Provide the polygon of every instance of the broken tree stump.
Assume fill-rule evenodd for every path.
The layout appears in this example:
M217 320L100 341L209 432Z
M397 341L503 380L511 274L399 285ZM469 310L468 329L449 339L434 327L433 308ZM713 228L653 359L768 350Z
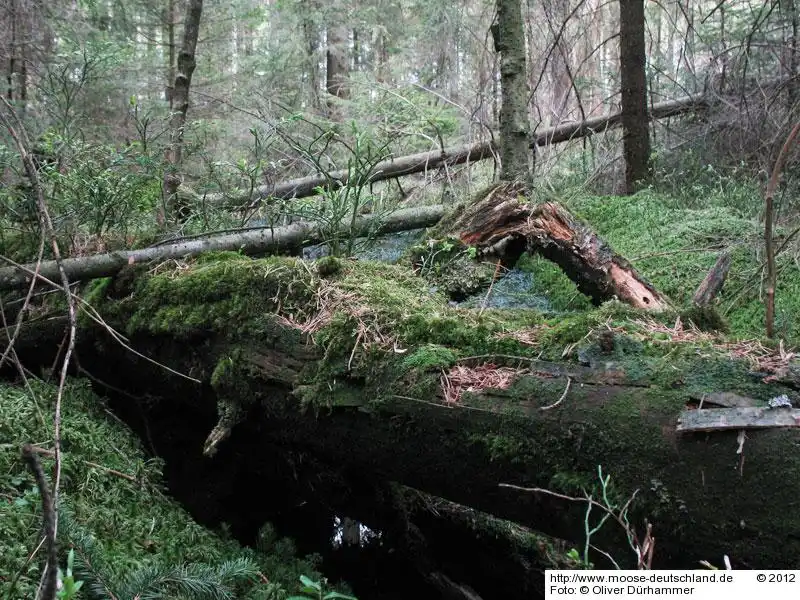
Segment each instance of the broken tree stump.
M486 253L501 257L506 263L514 264L524 251L538 253L560 266L582 293L586 294L597 305L614 298L638 308L656 311L664 310L670 307L669 301L644 279L626 259L618 254L586 224L578 220L559 204L548 202L532 206L521 197L522 188L515 184L501 184L491 189L486 196L467 209L449 228L465 244L477 247Z
M717 260L715 264L707 274L703 281L697 289L693 297L693 303L699 307L706 307L711 305L723 288L725 281L731 265L731 257L729 252L724 252Z

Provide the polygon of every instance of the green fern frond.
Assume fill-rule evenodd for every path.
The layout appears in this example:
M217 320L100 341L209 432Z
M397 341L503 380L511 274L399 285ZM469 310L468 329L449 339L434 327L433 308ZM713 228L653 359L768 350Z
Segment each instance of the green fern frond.
M94 537L77 524L71 511L62 493L58 516L60 536L71 544L75 550L73 570L75 580L84 582L81 590L92 600L107 600L114 597L113 591L113 584L109 580L109 572L101 550L98 546Z
M194 564L177 566L149 566L134 572L120 589L117 598L137 598L141 600L157 600L176 597L192 600L230 600L234 598L237 585L252 582L258 574L258 568L250 559L240 558L217 565Z

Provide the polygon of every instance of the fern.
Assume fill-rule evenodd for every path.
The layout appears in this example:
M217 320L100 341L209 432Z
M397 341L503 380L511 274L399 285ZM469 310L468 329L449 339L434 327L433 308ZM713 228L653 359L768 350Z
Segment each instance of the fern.
M140 600L159 600L167 598L179 598L183 600L232 600L239 586L255 581L259 571L257 566L251 559L242 557L215 565L197 564L173 565L154 564L132 571L123 582L114 582L110 571L94 538L77 524L68 508L62 508L59 512L59 524L63 537L69 540L75 550L74 572L76 580L84 582L82 590L93 600L126 600L134 597Z

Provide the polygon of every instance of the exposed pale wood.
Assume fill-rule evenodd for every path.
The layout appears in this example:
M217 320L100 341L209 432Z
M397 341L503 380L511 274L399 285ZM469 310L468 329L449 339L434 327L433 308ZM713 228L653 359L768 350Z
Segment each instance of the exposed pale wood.
M575 283L580 291L589 296L598 304L616 298L635 307L650 310L665 310L670 306L669 301L639 275L633 266L609 246L587 225L579 221L563 207L555 203L544 203L530 207L520 196L522 190L519 186L503 185L493 189L480 201L470 208L450 226L463 243L498 254L509 263L514 263L524 251L533 251L558 264Z
M728 392L715 392L701 395L692 395L693 399L698 401L700 405L708 407L715 406L727 408L746 407L756 407L761 403L755 399Z
M691 410L681 412L676 429L677 432L706 431L718 431L736 429L753 429L783 427L800 427L800 409L757 407L739 407L735 408L726 408Z

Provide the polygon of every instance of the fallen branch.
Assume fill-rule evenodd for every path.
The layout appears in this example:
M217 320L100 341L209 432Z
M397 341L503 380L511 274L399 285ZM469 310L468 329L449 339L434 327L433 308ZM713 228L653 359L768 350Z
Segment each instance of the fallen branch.
M305 222L284 227L266 228L137 250L122 251L62 260L63 269L70 281L84 280L115 275L126 265L156 260L160 261L198 255L204 252L229 250L240 251L248 255L257 255L290 250L298 250L305 245L324 241L315 224ZM376 233L381 234L427 227L435 224L444 215L444 206L426 206L395 211L381 224ZM37 265L29 264L21 267L11 266L0 268L0 290L20 288L30 282ZM38 271L44 278L55 279L59 277L59 265L57 261L44 261L38 267ZM368 215L359 217L353 230L353 235L366 234L374 227L374 217Z
M41 497L43 516L43 526L47 555L43 584L36 600L54 600L56 596L57 573L58 567L57 563L56 528L56 514L54 504L55 500L46 481L41 465L31 445L26 443L22 449L22 456L34 476Z

